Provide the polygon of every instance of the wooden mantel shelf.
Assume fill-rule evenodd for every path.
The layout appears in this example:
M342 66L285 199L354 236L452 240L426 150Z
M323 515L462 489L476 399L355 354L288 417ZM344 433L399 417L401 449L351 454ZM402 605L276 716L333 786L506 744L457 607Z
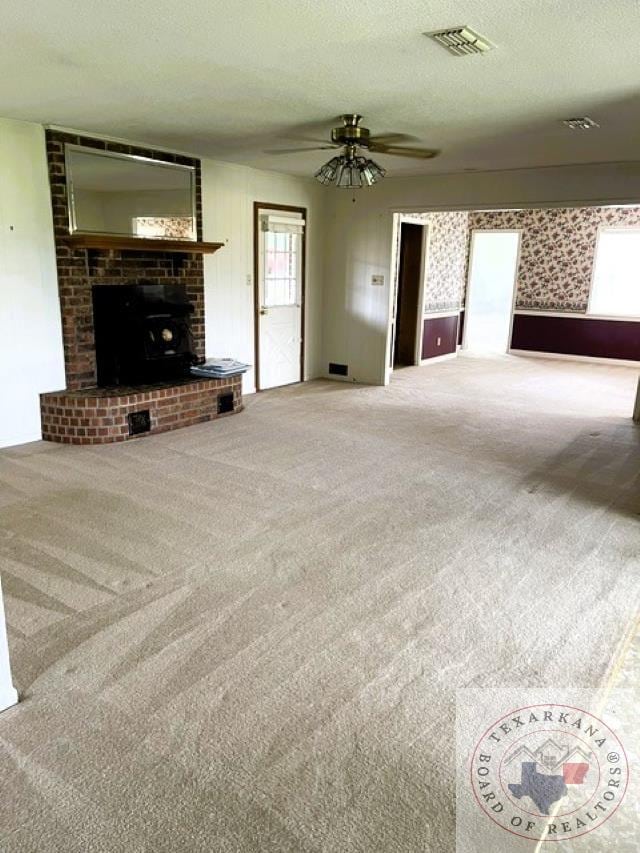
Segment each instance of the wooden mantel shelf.
M213 253L225 245L220 243L184 240L135 237L101 234L75 234L65 237L64 241L74 247L90 249L112 250L157 251L182 254Z

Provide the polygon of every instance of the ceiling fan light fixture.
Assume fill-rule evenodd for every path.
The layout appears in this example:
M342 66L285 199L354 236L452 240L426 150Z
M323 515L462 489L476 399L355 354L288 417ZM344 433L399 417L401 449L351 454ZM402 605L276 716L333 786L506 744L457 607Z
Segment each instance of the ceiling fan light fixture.
M341 188L353 189L362 187L362 180L359 167L356 159L348 159L344 164L337 178L336 185Z
M335 180L340 164L341 157L334 157L317 170L314 176L318 181L324 185L329 185Z
M326 186L333 184L340 188L355 189L364 186L371 186L385 176L385 170L372 160L362 157L348 156L344 154L333 158L321 167L315 174L315 178L321 183Z
M362 176L369 187L385 177L387 171L381 167L374 161L369 159L370 160L365 160L364 165L362 168Z

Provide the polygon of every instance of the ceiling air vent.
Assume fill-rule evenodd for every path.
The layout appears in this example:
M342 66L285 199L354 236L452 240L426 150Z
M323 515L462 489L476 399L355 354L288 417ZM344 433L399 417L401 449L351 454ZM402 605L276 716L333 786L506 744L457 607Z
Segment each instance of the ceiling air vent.
M572 129L587 130L599 127L599 126L592 118L585 116L583 117L576 117L563 120L563 124Z
M423 33L428 37L434 40L454 56L462 56L486 53L495 47L484 37L480 35L467 26L461 26L438 31Z

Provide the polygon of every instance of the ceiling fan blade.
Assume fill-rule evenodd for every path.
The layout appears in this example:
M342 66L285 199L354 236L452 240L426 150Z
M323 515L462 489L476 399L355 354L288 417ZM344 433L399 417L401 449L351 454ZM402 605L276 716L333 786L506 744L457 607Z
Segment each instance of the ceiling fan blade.
M369 144L369 151L384 154L422 159L430 159L436 156L440 153L438 150L396 146L377 143Z
M413 141L417 141L417 137L402 133L391 133L387 134L373 135L369 137L369 142L373 144L388 144Z
M305 142L310 143L315 143L321 145L326 145L330 144L329 139L329 134L325 135L322 139L321 137L297 135L291 134L287 134L286 138L289 138L295 141Z
M339 148L342 146L334 145L322 145L324 146L308 147L286 148L264 150L263 153L268 154L285 154L305 152L310 152L322 150L334 150Z

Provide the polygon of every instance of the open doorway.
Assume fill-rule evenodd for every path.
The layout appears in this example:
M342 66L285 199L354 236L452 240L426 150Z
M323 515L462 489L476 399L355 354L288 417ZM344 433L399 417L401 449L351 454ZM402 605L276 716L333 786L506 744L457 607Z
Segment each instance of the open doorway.
M505 353L509 350L520 241L520 230L496 230L492 231L472 230L471 239L463 347L472 352Z
M420 324L422 312L422 287L425 225L418 223L400 222L399 256L397 280L397 291L395 304L393 357L392 364L394 368L419 364Z

